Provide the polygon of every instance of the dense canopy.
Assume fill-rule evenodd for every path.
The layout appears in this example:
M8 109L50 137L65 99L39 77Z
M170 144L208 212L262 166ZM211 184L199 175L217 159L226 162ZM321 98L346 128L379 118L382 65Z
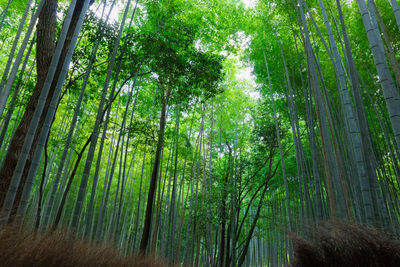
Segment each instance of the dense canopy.
M400 237L400 13L398 0L201 0L0 0L0 224L20 222L28 231L65 228L80 237L94 242L111 244L124 253L158 254L169 263L193 266L282 266L290 261L292 250L288 232L300 235L328 220L348 221L379 229L394 237Z

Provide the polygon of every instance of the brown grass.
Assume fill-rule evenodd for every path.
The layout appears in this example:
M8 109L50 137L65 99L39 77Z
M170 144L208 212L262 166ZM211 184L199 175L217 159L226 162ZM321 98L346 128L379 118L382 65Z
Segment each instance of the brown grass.
M86 241L79 240L68 234L64 231L47 232L43 234L23 234L18 227L12 226L8 226L0 229L0 266L11 266L15 267L24 266L50 266L65 267L69 266L73 267L88 266L108 266L117 267L121 266L142 267L158 267L167 266L167 264L158 258L150 256L146 257L142 257L134 255L122 256L117 250L110 247L97 245L95 247Z
M296 235L291 234L291 238L293 242L293 256L289 266L295 267L310 266L330 266L353 267L358 266L369 267L378 266L391 267L400 266L400 242L392 239L382 232L356 224L340 222L329 222L309 232L308 236L315 241L308 241Z

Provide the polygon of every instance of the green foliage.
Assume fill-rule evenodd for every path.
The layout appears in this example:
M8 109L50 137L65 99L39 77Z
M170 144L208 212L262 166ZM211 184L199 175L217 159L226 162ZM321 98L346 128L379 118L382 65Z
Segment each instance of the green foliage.
M241 1L145 0L139 2L134 18L125 25L110 81L115 87L115 94L107 96L110 119L99 169L99 182L95 192L87 192L86 203L92 193L96 196L94 221L96 225L114 158L115 164L106 215L103 237L130 249L135 246L132 239L136 217L143 221L144 204L158 140L159 114L167 91L171 90L167 114L167 121L155 202L158 228L168 227L173 218L182 240L181 249L186 252L198 237L201 247L209 239L217 243L221 223L235 218L236 228L243 222L243 227L235 238L238 253L243 249L260 204L260 211L252 241L261 238L271 243L286 235L285 231L289 226L283 177L265 58L268 62L288 180L290 203L295 225L299 229L306 219L316 219L317 183L313 167L320 176L324 211L329 217L327 170L321 124L309 73L309 58L304 47L304 29L301 25L299 7L295 1L258 0L253 8L246 9ZM64 185L78 159L91 135L121 17L126 1L117 1L116 21L107 23L100 17L103 1L95 1L85 19L78 45L75 49L49 138L48 149L51 161L45 183L46 198L52 185L70 123L94 47L98 41L99 46L89 80L71 147L71 161L63 173ZM365 110L368 122L379 179L388 184L378 190L388 190L391 201L396 202L399 185L397 154L388 116L362 20L355 1L341 1L347 30L360 81ZM328 130L336 150L331 152L343 166L342 173L352 173L350 144L345 131L344 110L341 106L342 97L336 72L330 58L327 30L317 1L306 1L310 13L306 15L320 84L325 107L330 112ZM4 27L0 33L0 70L2 74L25 3L20 0L14 0ZM20 82L25 91L18 97L6 135L8 143L36 84L35 47L28 63L34 68L31 76L24 76ZM376 0L396 56L399 61L400 37L390 4ZM349 72L341 28L335 1L324 1L345 71ZM78 167L62 221L68 224L83 171L82 162ZM120 237L112 233L117 217L116 212L119 202L122 208ZM176 219L171 217L172 188L176 178L176 197L180 206L174 208ZM289 105L289 88L281 53L281 47L286 61L294 108ZM296 151L293 126L296 121L299 125L299 144L303 152ZM62 1L59 6L58 30L68 3ZM355 189L349 177L340 182L349 184L349 197L353 202ZM167 238L162 232L154 237L159 250ZM355 106L349 73L345 75L352 101L349 105ZM40 179L36 179L32 196L36 200ZM312 157L312 145L316 146L316 163ZM225 218L220 214L224 202L226 206ZM93 182L95 169L93 165L89 183ZM0 6L5 6L6 0L0 0ZM121 127L126 113L126 126ZM6 146L1 146L1 153L5 152ZM179 134L176 127L179 116ZM312 144L311 132L316 143ZM34 214L35 204L30 209Z

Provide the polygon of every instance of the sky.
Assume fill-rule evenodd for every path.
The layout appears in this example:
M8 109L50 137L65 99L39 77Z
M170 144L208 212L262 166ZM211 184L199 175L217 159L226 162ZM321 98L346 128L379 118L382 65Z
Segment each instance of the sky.
M242 1L244 4L246 8L251 8L255 6L257 4L258 0L242 0Z
M110 22L114 22L118 20L119 13L121 12L124 6L124 4L119 1L117 1L116 5L111 13L110 18L109 17ZM252 8L257 4L258 0L241 0L244 4L246 9L251 8ZM99 8L96 13L97 13L100 18L101 16L101 8ZM108 9L107 11L106 9L106 15L107 13ZM108 7L109 9L109 4Z

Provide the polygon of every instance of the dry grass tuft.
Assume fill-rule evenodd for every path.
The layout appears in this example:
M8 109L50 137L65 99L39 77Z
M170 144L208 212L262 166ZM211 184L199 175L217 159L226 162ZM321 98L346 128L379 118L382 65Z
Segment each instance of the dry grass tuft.
M118 266L143 267L159 267L168 265L160 259L152 256L142 257L134 255L122 256L116 249L105 246L92 246L89 242L80 240L68 234L64 231L47 232L43 234L23 234L18 227L12 226L8 226L0 229L0 266L12 266L16 267L23 266L50 266L65 267L69 266L73 267L88 266L110 266L114 267Z
M293 249L294 253L291 262L289 266L295 267L312 266L330 266L353 267L358 266L369 267L380 266L391 267L400 266L400 241L393 240L384 233L356 224L340 222L328 222L318 228L313 234L311 231L309 237L313 237L314 242L308 241L296 235L291 234L291 238L293 242Z

